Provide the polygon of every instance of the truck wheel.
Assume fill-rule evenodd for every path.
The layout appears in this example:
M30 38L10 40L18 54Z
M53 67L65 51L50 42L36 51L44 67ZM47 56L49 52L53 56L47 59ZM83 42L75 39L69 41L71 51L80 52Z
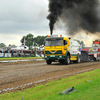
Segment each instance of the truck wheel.
M68 55L65 60L65 64L69 65L70 63L70 56Z
M77 56L77 61L75 62L80 63L81 61L81 59L79 53Z
M96 61L96 58L94 56L93 60Z
M46 60L46 63L50 65L52 62L51 60Z
M91 56L88 56L88 60L90 63L91 59Z

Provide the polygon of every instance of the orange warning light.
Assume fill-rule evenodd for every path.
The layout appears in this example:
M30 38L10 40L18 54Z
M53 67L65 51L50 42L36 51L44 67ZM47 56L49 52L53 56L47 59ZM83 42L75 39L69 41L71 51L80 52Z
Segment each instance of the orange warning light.
M100 44L100 42L98 41L94 41L94 44Z
M59 36L62 37L62 35Z
M49 37L49 35L46 36Z

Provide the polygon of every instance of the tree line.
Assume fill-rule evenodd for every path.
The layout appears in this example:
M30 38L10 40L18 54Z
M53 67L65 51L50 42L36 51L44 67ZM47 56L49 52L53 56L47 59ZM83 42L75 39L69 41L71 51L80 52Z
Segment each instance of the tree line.
M30 33L28 34L27 35L22 37L20 41L21 42L21 46L22 44L23 46L25 41L25 46L28 46L30 50L31 48L32 50L33 43L34 41L34 46L40 46L44 45L44 41L47 36L40 36L34 37L34 35ZM74 39L77 41L78 41L79 44L82 45L83 48L85 45L83 41L78 40ZM6 45L4 43L0 43L0 47L5 47ZM11 45L10 43L9 46L17 46L15 44Z
M20 41L22 46L23 44L24 46L24 39L25 41L25 46L28 46L30 50L31 48L32 50L33 43L34 41L34 46L40 46L44 45L44 41L47 36L40 36L34 37L34 35L30 33L28 34L27 35L22 37ZM0 43L0 48L7 46L4 44L4 43ZM9 46L16 46L16 44L11 45L13 44L9 44Z
M30 32L28 35L21 37L23 38L19 41L22 43L23 46L25 41L25 45L29 47L29 49L32 49L33 44L35 45L33 46L40 46L44 45L44 41L47 36L40 36L34 37L34 34L33 36ZM33 42L34 42L35 43L33 43Z

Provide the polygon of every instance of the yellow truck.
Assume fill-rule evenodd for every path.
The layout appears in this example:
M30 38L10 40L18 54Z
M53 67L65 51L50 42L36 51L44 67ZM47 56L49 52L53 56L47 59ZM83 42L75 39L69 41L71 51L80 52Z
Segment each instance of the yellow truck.
M75 40L71 40L71 39L66 37L62 37L62 35L59 36L61 37L55 36L51 36L46 38L45 40L44 55L44 59L45 59L47 64L51 64L52 62L59 61L60 63L64 63L68 65L68 63L69 65L71 61L78 63L80 63L81 59L81 45Z

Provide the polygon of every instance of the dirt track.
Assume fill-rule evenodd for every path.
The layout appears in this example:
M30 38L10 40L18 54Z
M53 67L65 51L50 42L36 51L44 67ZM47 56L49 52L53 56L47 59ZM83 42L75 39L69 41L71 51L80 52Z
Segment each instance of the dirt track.
M59 62L53 63L51 64L53 65L48 65L44 62L46 61L34 61L30 62L26 62L12 63L7 63L5 64L1 63L0 66L0 90L8 88L15 87L21 85L22 85L33 82L47 78L48 78L52 77L66 74L80 71L92 68L96 68L94 69L100 68L100 61L98 62L89 62L77 64L73 64L67 65L57 63Z

